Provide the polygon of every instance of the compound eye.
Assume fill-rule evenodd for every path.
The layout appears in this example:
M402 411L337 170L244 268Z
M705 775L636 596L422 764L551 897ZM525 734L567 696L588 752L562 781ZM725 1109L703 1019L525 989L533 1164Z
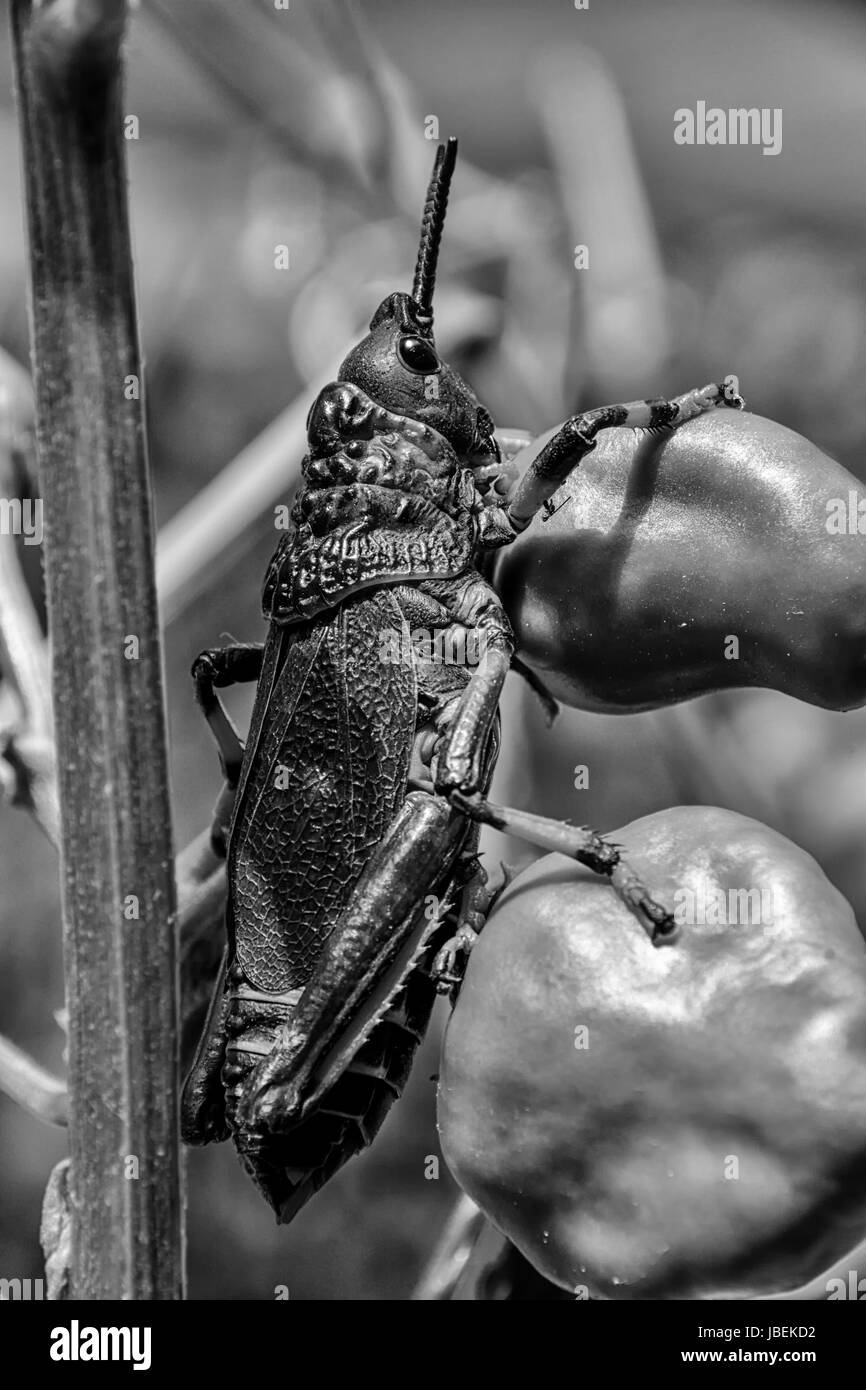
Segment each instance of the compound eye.
M405 336L399 340L397 347L398 355L403 365L412 372L423 375L427 375L438 372L440 368L440 362L432 346L425 340L416 336Z

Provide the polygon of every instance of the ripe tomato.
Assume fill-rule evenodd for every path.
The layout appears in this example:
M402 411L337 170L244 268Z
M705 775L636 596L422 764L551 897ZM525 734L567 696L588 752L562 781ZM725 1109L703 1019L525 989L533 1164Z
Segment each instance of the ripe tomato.
M521 656L565 704L612 714L652 708L725 687L766 686L826 708L845 709L866 703L866 534L859 534L857 480L803 437L768 418L721 409L693 420L665 437L616 428L602 433L596 447L555 496L558 511L546 522L537 517L522 536L499 556L493 578L515 630Z
M586 1287L592 1296L635 1299L746 1297L786 1290L814 1278L866 1234L866 950L850 908L809 856L770 828L738 814L707 807L681 807L645 817L613 834L658 900L697 920L681 925L676 942L654 949L641 925L605 883L560 855L547 856L516 880L496 906L474 950L445 1036L439 1092L439 1121L443 1153L458 1182L541 1273L564 1288Z

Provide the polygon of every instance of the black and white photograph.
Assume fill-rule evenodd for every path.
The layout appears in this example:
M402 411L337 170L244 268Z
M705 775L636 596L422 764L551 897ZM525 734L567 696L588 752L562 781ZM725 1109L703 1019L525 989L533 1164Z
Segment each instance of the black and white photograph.
M866 7L847 0L0 0L0 1270L0 1327L45 1375L90 1374L88 1362L230 1374L289 1374L306 1329L293 1303L570 1301L568 1334L638 1373L709 1363L831 1366L853 1324L823 1304L866 1300ZM356 1373L379 1368L394 1332L372 1325ZM226 1303L226 1336L200 1309ZM425 1322L441 1351L449 1323Z

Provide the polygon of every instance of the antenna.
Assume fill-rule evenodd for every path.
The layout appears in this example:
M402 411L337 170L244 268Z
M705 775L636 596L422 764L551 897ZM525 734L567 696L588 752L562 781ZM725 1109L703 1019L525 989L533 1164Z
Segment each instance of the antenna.
M448 200L449 190L457 155L457 139L452 137L444 144L438 146L433 169L428 187L422 221L421 236L411 295L425 319L433 320L432 303L438 257Z

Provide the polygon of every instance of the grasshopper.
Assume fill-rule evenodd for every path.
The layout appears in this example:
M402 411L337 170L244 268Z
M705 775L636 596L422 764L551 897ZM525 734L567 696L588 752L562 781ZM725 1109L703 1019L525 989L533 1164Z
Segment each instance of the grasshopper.
M486 823L543 849L560 851L605 877L659 945L674 938L675 924L612 845L592 830L495 805L487 799L500 742L499 699L511 667L545 693L521 661L500 598L484 577L487 559L524 529L609 426L670 427L732 400L715 383L677 398L603 407L568 419L525 469L502 456L491 416L457 372L439 358L433 332L433 292L457 141L438 147L426 199L412 291L391 293L376 310L367 333L311 406L302 485L263 585L266 642L204 651L192 666L197 700L215 735L233 804L229 822L218 814L213 837L227 855L227 947L202 1040L183 1091L183 1134L189 1144L233 1138L239 1157L281 1221L287 1221L351 1156L370 1143L402 1090L438 992L456 991L467 956L502 885L492 887L477 855L480 829ZM258 682L247 740L242 743L216 692L221 686ZM442 659L443 650L471 650L476 662ZM447 640L425 645L411 637L421 631Z

